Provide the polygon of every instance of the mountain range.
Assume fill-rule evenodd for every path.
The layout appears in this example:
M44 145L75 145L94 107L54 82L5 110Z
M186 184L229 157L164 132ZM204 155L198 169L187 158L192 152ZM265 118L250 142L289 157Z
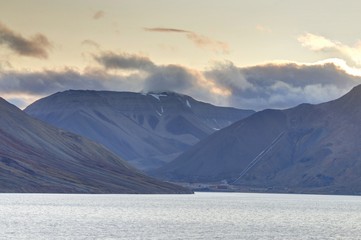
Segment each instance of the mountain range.
M216 131L229 125L254 113L252 110L243 110L226 107L219 107L198 101L188 96L170 92L152 93L113 92L109 91L90 91L71 90L60 92L36 101L25 109L26 113L36 118L55 126L86 137L103 145L139 169L148 170L157 168L172 160L198 142Z
M187 189L168 183L162 182L144 175L124 161L119 157L102 146L77 135L51 126L38 120L32 118L0 97L0 192L65 193L191 193Z
M258 112L223 129L213 134L186 151L170 163L159 169L154 174L174 181L197 182L216 182L224 180L243 189L261 189L261 191L340 194L361 194L361 86L357 86L341 98L325 103L313 105L309 104L302 104L296 107L284 110L266 110Z

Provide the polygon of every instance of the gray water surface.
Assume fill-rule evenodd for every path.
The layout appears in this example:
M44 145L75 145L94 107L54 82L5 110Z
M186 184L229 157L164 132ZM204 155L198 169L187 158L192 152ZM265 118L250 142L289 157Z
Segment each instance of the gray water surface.
M220 193L197 193L193 195L76 195L54 194L0 194L0 239L141 239L312 239L361 239L361 197L351 196L295 195L283 194Z

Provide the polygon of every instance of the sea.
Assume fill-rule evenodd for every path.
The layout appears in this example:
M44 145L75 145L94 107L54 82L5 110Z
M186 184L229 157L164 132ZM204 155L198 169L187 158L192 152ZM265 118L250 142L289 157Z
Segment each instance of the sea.
M0 239L28 239L33 240L48 239L52 240L59 239L162 239L166 240L177 239L312 239L361 239L361 196L353 196L308 195L286 194L235 193L196 193L192 195L95 195L61 194L0 194Z

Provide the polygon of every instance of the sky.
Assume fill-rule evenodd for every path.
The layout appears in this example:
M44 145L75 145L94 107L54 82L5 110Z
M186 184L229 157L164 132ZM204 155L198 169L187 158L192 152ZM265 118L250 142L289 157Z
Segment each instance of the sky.
M57 92L74 89L148 92L171 91L189 95L199 100L219 105L258 110L269 108L285 109L303 103L320 103L340 97L353 87L361 83L361 28L357 27L361 20L361 2L354 0L337 1L315 0L294 1L274 0L179 0L175 1L165 0L60 0L0 0L0 96L22 109L38 99Z

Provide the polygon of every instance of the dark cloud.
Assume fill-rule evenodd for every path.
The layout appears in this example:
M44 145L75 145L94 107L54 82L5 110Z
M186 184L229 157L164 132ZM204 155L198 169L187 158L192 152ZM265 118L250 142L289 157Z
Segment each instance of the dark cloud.
M135 70L140 70L147 71L151 70L156 67L155 66L153 62L148 58L140 55L123 53L104 52L99 55L95 55L94 58L97 62L103 66L108 69L114 69Z
M197 77L189 71L181 66L173 65L164 66L155 68L145 80L144 83L144 90L148 92L151 91L167 91L171 90L177 92L186 92L195 87L197 83Z
M219 105L258 110L269 108L286 108L295 106L302 103L319 103L335 99L343 95L353 87L361 83L361 77L354 76L346 73L340 66L332 63L327 63L308 65L291 63L262 65L244 68L239 68L230 62L215 65L208 71L200 71L176 65L156 65L150 59L132 54L117 54L108 52L94 57L105 68L89 68L82 73L69 69L58 71L27 72L7 71L0 72L0 96L8 95L15 103L21 103L21 95L37 97L45 96L60 91L71 89L80 89L146 92L167 91L173 91L189 95L199 100ZM124 75L107 70L114 69L136 70Z
M31 72L25 72L11 71L0 73L0 94L21 93L31 95L46 95L61 91L72 89L105 90L120 90L125 89L133 91L140 91L143 83L141 78L135 75L131 75L124 77L115 76L101 71L90 71L82 73L72 70L65 70L61 71L53 71Z
M96 12L95 12L93 16L93 19L97 20L102 18L105 17L105 12L101 10L100 10Z
M21 108L24 108L34 101L40 98L57 92L71 89L78 90L102 90L125 91L133 91L138 92L142 90L139 86L143 86L142 79L136 75L131 75L124 77L114 76L101 71L90 71L83 73L71 70L64 70L62 71L52 71L30 72L9 71L0 73L0 96Z
M197 46L197 47L205 49L209 49L216 52L227 53L229 53L229 48L228 44L225 43L220 41L214 40L210 38L194 32L186 30L181 29L167 28L162 28L156 27L158 28L142 28L146 31L154 32L167 33L176 33L185 34L185 36Z
M328 101L339 97L361 82L361 78L347 74L344 70L333 63L309 65L303 65L291 63L287 64L272 64L243 68L239 68L230 63L216 66L215 68L205 73L206 77L214 81L219 85L228 89L232 92L228 100L231 105L240 107L251 108L258 110L268 108L288 108L305 102L312 103L318 103Z
M142 89L145 91L166 91L170 90L175 91L184 91L191 88L196 81L197 77L193 75L191 71L181 66L175 65L170 65L160 66L153 63L149 58L142 56L134 54L127 54L123 53L119 54L111 52L104 52L99 55L93 57L100 64L107 69L115 69L132 70L136 70L140 72L146 73L143 78L144 82Z
M38 95L47 94L53 92L66 90L70 88L73 89L80 89L84 88L101 89L102 87L101 82L86 75L81 75L75 71L67 70L69 71L56 72L52 71L36 72L18 72L12 71L1 74L0 88L0 92L6 93L13 92L20 92L30 94Z
M41 34L37 34L30 38L25 38L19 34L13 31L4 25L5 24L0 23L0 45L4 45L14 52L18 54L18 55L45 59L48 58L48 52L52 46L47 37Z
M171 32L176 33L191 33L191 31L184 30L180 29L168 28L144 28L145 31L156 32L166 32L173 33Z
M92 40L88 39L85 40L80 43L85 46L90 46L94 47L98 49L100 48L100 45L96 42Z
M336 65L332 63L309 65L303 65L292 63L279 65L275 64L271 64L240 69L241 71L248 80L253 84L268 86L273 84L274 82L278 81L290 84L296 87L304 87L308 85L319 84L325 85L332 84L341 87L349 86L354 80L360 78L346 74L346 72Z
M99 55L93 57L100 64L107 69L112 69L135 70L146 73L144 80L144 84L142 87L144 91L166 91L170 90L175 91L184 91L191 88L194 84L196 82L197 78L191 71L181 66L175 65L170 65L160 66L153 63L149 58L142 56L134 54L130 54L109 52L104 52Z

